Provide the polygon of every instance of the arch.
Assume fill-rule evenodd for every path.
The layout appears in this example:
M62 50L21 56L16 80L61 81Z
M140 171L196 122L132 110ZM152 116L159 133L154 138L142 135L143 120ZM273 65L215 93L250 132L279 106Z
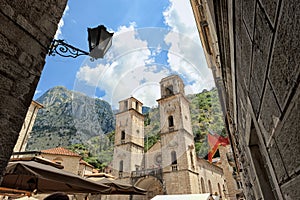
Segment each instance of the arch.
M201 191L202 193L206 193L205 185L204 180L201 176L201 181L200 179L201 185Z
M151 176L147 176L149 177L144 177L137 180L137 181L134 185L137 187L141 188L147 191L146 198L147 199L151 199L155 196L158 195L162 195L163 193L163 185L161 181L155 177ZM134 197L133 199L135 199Z
M172 115L171 114L168 118L168 123L169 127L173 127L174 125L174 120Z
M208 181L209 193L212 194L212 188L211 181L209 179Z

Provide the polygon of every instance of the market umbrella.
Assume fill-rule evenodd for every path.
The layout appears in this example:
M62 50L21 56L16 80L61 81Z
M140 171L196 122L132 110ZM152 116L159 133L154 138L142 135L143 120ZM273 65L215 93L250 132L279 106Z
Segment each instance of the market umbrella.
M111 192L111 194L127 194L142 195L146 195L147 191L144 190L144 189L128 184L123 182L119 180L115 180L107 178L104 178L97 181L96 182L100 184L106 185L114 188Z
M56 168L52 166L40 163L33 161L17 161L13 162L9 162L5 172L1 186L2 187L12 188L21 190L34 191L38 193L42 193L63 192L71 194L80 193L88 193L109 194L112 192L113 188L103 184L94 182L83 178L79 176L61 169Z

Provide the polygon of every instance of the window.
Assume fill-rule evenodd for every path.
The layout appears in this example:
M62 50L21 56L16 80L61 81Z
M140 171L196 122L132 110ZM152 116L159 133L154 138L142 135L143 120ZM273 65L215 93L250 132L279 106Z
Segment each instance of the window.
M172 151L171 154L171 159L172 165L177 165L177 156L175 151Z
M221 191L222 193L221 188L219 182L218 185L219 196L222 196L222 194Z
M123 173L123 160L121 160L119 164L119 177L122 177Z
M125 130L121 131L121 142L122 144L125 143L125 131L123 131Z
M122 172L123 172L123 160L121 160L119 164L119 171Z
M138 102L135 102L135 108L138 112Z
M170 96L174 94L173 87L171 84L170 86L166 87L166 96Z
M210 180L208 180L209 193L212 194L212 188Z
M204 181L204 180L201 176L201 187L202 193L206 193Z
M190 153L191 165L193 169L195 168L194 163L193 154L191 150Z
M126 101L128 100L124 101L124 110L127 110L128 108L128 101Z
M174 127L174 123L173 116L169 116L168 119L168 123L169 127Z

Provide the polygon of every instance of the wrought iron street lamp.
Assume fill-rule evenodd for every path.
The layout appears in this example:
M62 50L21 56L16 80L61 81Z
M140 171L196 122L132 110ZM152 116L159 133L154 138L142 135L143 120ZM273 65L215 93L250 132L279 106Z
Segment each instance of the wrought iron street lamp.
M61 40L53 39L49 49L48 55L54 56L57 54L63 57L70 57L75 58L82 55L87 55L91 57L93 59L103 58L105 54L111 46L112 44L112 37L114 33L111 33L107 31L105 26L101 25L97 26L99 27L92 28L88 28L88 36L89 48L89 52L84 51L69 44L68 44L63 40Z

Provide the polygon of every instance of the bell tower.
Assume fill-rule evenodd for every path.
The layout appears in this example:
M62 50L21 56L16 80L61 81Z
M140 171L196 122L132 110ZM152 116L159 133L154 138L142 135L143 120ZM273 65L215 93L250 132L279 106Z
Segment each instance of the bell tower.
M116 115L115 143L114 150L113 160L114 176L125 179L129 180L131 172L137 170L141 168L143 164L144 148L144 117L142 113L142 103L132 96L131 98L126 99L119 102L119 111Z
M162 151L162 156L163 178L166 184L166 190L167 194L186 194L199 193L198 184L193 184L198 182L198 176L196 164L196 155L194 143L194 137L192 132L191 119L189 107L189 102L185 96L184 89L184 84L181 78L177 75L172 75L162 79L160 83L161 93L161 97L158 101L160 112L160 128Z

